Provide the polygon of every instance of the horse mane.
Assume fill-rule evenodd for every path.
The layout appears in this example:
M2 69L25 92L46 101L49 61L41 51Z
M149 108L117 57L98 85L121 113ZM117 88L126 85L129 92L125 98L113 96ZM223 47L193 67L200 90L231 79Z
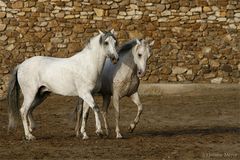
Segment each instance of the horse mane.
M105 34L102 36L100 36L99 43L102 45L105 40L109 37L112 36L113 38L116 42L116 47L118 44L118 42L114 34L113 34L109 31L105 32L102 32ZM84 45L90 48L90 45L91 41L93 38L91 38L86 41L86 45Z
M127 52L132 49L135 45L137 45L138 42L136 41L140 41L142 40L134 39L132 40L131 40L122 45L119 50L118 53L119 54Z
M104 32L104 35L100 37L99 42L101 45L108 37L112 36L110 37L114 37L113 38L116 42L116 47L118 44L118 42L114 34L108 31L109 32Z

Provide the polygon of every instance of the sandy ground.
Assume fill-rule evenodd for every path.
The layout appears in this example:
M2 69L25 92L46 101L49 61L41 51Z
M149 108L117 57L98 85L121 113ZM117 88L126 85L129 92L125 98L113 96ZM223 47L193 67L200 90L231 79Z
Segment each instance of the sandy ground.
M56 96L51 96L35 110L34 117L38 126L34 133L38 140L28 142L24 139L23 128L20 122L16 131L8 135L7 132L7 101L0 101L0 160L15 159L137 159L147 159L166 160L170 159L183 160L240 160L240 90L221 91L217 90L211 92L205 91L179 95L147 96L141 97L144 107L144 111L139 124L133 133L128 133L127 129L130 123L135 117L137 109L135 105L131 102L129 98L124 98L121 102L121 110L120 129L125 139L115 139L114 124L114 111L112 106L110 106L109 114L111 133L110 137L106 138L101 138L95 135L95 127L94 116L91 111L87 127L87 132L91 139L83 141L81 138L75 138L74 126L69 117L76 103L76 98ZM101 104L101 98L97 97L97 101Z

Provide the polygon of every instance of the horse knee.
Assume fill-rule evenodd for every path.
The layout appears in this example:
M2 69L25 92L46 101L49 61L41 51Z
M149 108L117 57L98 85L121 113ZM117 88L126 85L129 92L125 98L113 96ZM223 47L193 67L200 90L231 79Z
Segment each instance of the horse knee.
M100 109L98 105L96 105L93 107L93 111L95 111L99 113L100 111Z
M25 107L21 107L20 110L21 117L22 116L26 116L28 111Z
M137 111L140 113L144 112L143 111L143 108L142 108Z

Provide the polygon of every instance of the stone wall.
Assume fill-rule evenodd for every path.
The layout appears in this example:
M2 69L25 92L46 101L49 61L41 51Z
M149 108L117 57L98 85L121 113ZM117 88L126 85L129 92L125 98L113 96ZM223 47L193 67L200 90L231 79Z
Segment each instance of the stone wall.
M240 0L137 0L112 0L108 1L92 0L13 0L1 0L0 5L0 97L5 96L9 74L13 67L20 63L25 59L37 55L41 55L61 57L68 57L81 50L84 46L89 38L93 36L97 29L106 30L113 28L118 32L118 38L120 43L136 37L146 37L156 42L152 50L153 56L150 58L147 73L142 81L155 83L164 82L169 82L218 83L239 83L240 77Z

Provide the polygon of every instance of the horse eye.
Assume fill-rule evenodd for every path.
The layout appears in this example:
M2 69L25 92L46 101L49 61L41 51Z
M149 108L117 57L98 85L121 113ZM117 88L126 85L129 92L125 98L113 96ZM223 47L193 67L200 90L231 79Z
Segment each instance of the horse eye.
M105 40L104 45L107 45L110 44L106 41Z
M142 54L138 54L138 57L141 58L142 56Z

